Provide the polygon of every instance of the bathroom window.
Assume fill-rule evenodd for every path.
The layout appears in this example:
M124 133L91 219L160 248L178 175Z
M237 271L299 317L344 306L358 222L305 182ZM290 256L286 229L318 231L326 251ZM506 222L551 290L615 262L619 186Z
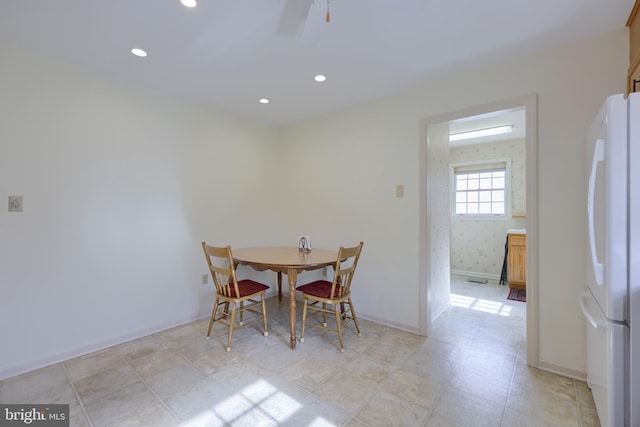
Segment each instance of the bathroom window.
M511 207L510 201L511 185L510 159L495 159L481 162L459 163L450 165L452 196L451 203L452 215L462 217L485 218L509 218Z

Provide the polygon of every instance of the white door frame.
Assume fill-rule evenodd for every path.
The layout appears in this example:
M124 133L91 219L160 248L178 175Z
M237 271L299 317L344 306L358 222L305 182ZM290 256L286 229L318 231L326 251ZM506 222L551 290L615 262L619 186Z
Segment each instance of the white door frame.
M526 279L527 287L526 320L527 365L538 368L539 331L538 280L539 275L538 240L538 170L537 111L537 94L531 94L446 113L421 120L420 167L420 226L419 249L419 308L420 312L419 327L421 335L429 336L431 331L432 313L429 296L431 291L430 274L430 259L433 242L428 228L429 182L427 139L429 126L446 123L462 118L500 111L526 107L526 210L527 247L526 258L527 264Z

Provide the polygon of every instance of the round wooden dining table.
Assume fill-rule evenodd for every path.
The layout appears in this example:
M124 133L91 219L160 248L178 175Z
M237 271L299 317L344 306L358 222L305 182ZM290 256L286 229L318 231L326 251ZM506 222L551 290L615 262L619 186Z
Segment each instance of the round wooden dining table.
M233 249L232 254L234 261L242 265L247 265L258 271L270 270L278 273L278 293L281 300L282 273L288 276L290 300L290 347L295 350L296 344L296 288L297 276L299 272L319 269L336 264L338 254L336 250L316 249L309 251L301 251L298 247L278 246L271 247L252 247Z

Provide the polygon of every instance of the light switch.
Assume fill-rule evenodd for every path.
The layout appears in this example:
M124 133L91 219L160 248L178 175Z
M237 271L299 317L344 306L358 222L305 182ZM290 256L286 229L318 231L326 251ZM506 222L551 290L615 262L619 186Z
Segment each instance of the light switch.
M23 200L22 196L9 196L9 212L22 212L23 210Z
M396 185L396 198L403 198L404 196L404 185Z

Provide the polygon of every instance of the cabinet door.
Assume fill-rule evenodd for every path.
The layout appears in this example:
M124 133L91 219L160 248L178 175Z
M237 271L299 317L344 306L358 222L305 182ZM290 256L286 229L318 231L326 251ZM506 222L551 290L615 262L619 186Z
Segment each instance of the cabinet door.
M629 69L628 82L628 93L639 92L640 90L640 55Z
M509 288L525 289L526 285L526 235L514 234L509 234L508 239L508 268Z

